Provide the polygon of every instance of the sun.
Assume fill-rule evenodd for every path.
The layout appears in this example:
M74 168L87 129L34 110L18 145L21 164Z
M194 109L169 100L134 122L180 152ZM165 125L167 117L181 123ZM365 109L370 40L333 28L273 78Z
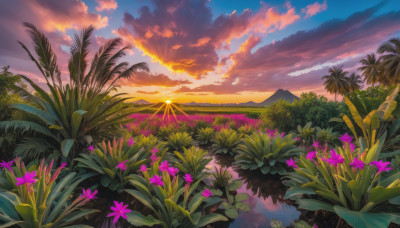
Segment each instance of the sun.
M171 104L173 102L170 100L166 100L165 103L167 104Z
M161 103L162 104L155 112L152 116L153 117L164 108L163 120L164 119L167 117L169 120L170 118L170 114L172 114L175 119L176 120L177 120L176 115L176 111L175 113L174 109L178 111L187 116L187 115L183 110L173 103L171 99L168 99Z

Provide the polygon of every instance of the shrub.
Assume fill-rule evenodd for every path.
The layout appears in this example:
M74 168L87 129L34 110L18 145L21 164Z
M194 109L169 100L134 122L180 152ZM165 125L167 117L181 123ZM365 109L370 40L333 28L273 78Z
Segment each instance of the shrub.
M217 153L228 154L232 156L236 154L238 150L239 145L240 145L243 134L237 133L235 130L231 129L221 129L221 131L216 133L214 138L212 147L216 154Z
M333 132L333 129L331 128L322 129L318 127L316 127L316 140L322 144L328 144L328 146L334 146L338 145L339 140L336 132Z
M378 140L370 149L365 148L355 149L351 148L351 137L346 136L341 138L344 143L344 147L338 147L330 152L330 156L327 155L327 151L318 149L316 152L311 152L306 156L301 155L299 161L291 161L289 164L293 167L295 172L290 173L286 176L292 186L286 193L285 198L295 199L301 208L312 211L323 210L335 213L353 227L369 227L373 224L379 227L388 227L391 222L399 223L398 216L393 214L399 212L398 206L400 203L398 199L400 195L400 171L384 179L383 172L392 169L387 166L390 162L377 161L383 145L383 141Z
M172 127L174 126L169 125L168 126L164 126L159 128L157 132L157 136L161 139L164 140L168 140L168 138L172 133L176 133L177 132L176 128Z
M299 154L303 149L296 147L296 141L291 134L281 137L282 136L271 137L266 134L259 133L255 133L251 136L245 136L243 143L239 148L239 152L235 158L236 163L241 169L248 170L260 170L264 174L286 174L286 161L288 158Z
M213 183L213 187L216 188L224 190L228 187L228 185L232 179L233 177L232 173L227 168L219 167L221 168L214 167L214 170L209 174L214 178Z
M206 167L208 163L213 159L211 158L205 158L205 157L208 153L205 151L194 146L193 145L190 149L183 148L183 154L179 153L180 152L175 151L175 155L177 156L178 160L175 164L176 167L182 172L191 174L195 179L201 179L207 175L205 171L206 171Z
M160 171L157 161L152 167L143 171L143 176L133 175L130 181L137 190L129 189L124 190L140 202L152 212L146 216L139 212L135 211L128 214L127 219L132 225L139 226L149 226L160 225L165 228L180 227L178 228L191 227L204 227L212 223L219 221L227 221L228 219L221 214L213 213L206 213L207 208L220 202L222 200L217 197L208 198L211 193L207 188L203 192L199 186L201 179L192 183L191 181L185 183L179 176L173 176L172 179L166 170Z
M209 127L205 128L200 128L198 131L197 137L196 137L200 145L208 145L211 141L214 135L214 129Z
M173 133L173 134L169 136L167 146L168 146L170 150L182 151L184 149L182 148L187 148L191 146L193 141L192 137L186 132L179 132L177 133Z
M255 128L253 126L249 125L245 125L241 126L239 129L238 127L238 132L244 135L251 135L255 130Z
M226 187L224 190L225 195L227 198L227 200L221 203L221 208L225 210L224 211L226 216L232 219L236 219L237 218L239 214L239 210L241 210L247 213L250 209L249 205L248 205L241 201L247 200L249 196L247 193L243 193L235 194L237 193L237 189L239 189L243 184L242 180L235 180L233 181L228 183ZM223 192L219 190L217 191L216 191L215 195L219 196L223 194Z
M96 210L90 209L81 209L90 199L84 196L80 196L72 200L72 196L78 184L82 182L86 177L76 178L73 171L62 178L58 178L63 166L52 172L53 160L49 165L45 165L43 160L38 167L31 166L27 170L22 162L16 158L16 166L4 171L6 178L2 180L0 186L3 190L0 194L0 221L3 227L17 226L22 228L29 227L67 227L85 216L96 212ZM4 190L3 186L6 182L14 188L10 191ZM21 178L22 180L16 178Z
M298 136L306 145L308 145L312 144L313 140L315 137L315 128L312 128L312 122L308 122L304 127L302 127L299 125L297 126Z
M224 125L230 122L231 120L230 118L223 116L215 116L214 121L214 125Z
M100 176L100 182L102 186L108 188L113 191L121 192L128 182L128 176L138 171L141 165L150 163L149 160L151 153L147 151L143 145L143 142L134 143L133 138L126 141L113 139L115 140L111 143L110 141L101 143L91 154L81 154L81 157L75 160L78 161L77 166L83 168L96 175ZM162 156L165 150L154 153ZM148 137L142 137L143 141L147 141ZM158 150L157 146L154 145L156 149Z

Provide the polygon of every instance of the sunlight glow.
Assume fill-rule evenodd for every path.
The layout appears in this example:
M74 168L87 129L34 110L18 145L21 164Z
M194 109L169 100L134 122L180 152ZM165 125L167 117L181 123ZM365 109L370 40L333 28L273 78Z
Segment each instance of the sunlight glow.
M171 104L172 103L171 100L166 100L165 103L167 104Z

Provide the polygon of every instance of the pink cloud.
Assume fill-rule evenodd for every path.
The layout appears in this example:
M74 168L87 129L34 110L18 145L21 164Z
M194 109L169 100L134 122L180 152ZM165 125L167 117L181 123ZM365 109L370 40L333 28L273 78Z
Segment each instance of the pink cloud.
M318 2L316 2L312 4L308 5L304 8L303 7L302 12L306 14L305 18L308 18L316 14L326 10L327 8L327 1L325 0L324 1L322 4Z
M121 86L156 86L169 87L173 87L179 85L191 84L191 82L187 80L174 80L167 76L168 75L160 74L152 74L145 72L138 72L135 74L127 79L122 79L117 82Z
M105 11L115 10L117 7L117 2L114 0L96 0L96 1L98 4L98 6L96 6L96 9L98 12Z
M214 19L210 9L208 0L192 1L183 0L157 1L153 1L154 9L144 6L140 8L138 18L128 13L124 14L124 20L125 26L118 29L114 33L126 39L139 49L174 72L185 72L194 77L199 78L209 72L213 72L220 61L216 51L223 48L227 50L232 39L239 38L252 32L259 34L282 29L293 23L301 17L296 14L294 7L290 6L285 12L279 12L277 9L264 7L255 13L250 10L245 10L240 14L235 11L228 15L219 15ZM191 15L191 19L187 20L187 15Z

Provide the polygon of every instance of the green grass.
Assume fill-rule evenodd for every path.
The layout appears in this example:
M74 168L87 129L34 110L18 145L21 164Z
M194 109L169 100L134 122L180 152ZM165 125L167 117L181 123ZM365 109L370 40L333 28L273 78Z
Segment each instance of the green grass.
M247 107L225 106L186 106L180 105L180 108L188 114L245 114L252 118L256 118L257 117L263 112L265 112L266 108L264 107ZM159 105L154 106L149 108L144 108L147 106L139 106L137 105L139 111L137 112L142 113L154 113L159 107ZM176 114L182 114L180 113L175 110ZM163 114L163 111L158 112Z

